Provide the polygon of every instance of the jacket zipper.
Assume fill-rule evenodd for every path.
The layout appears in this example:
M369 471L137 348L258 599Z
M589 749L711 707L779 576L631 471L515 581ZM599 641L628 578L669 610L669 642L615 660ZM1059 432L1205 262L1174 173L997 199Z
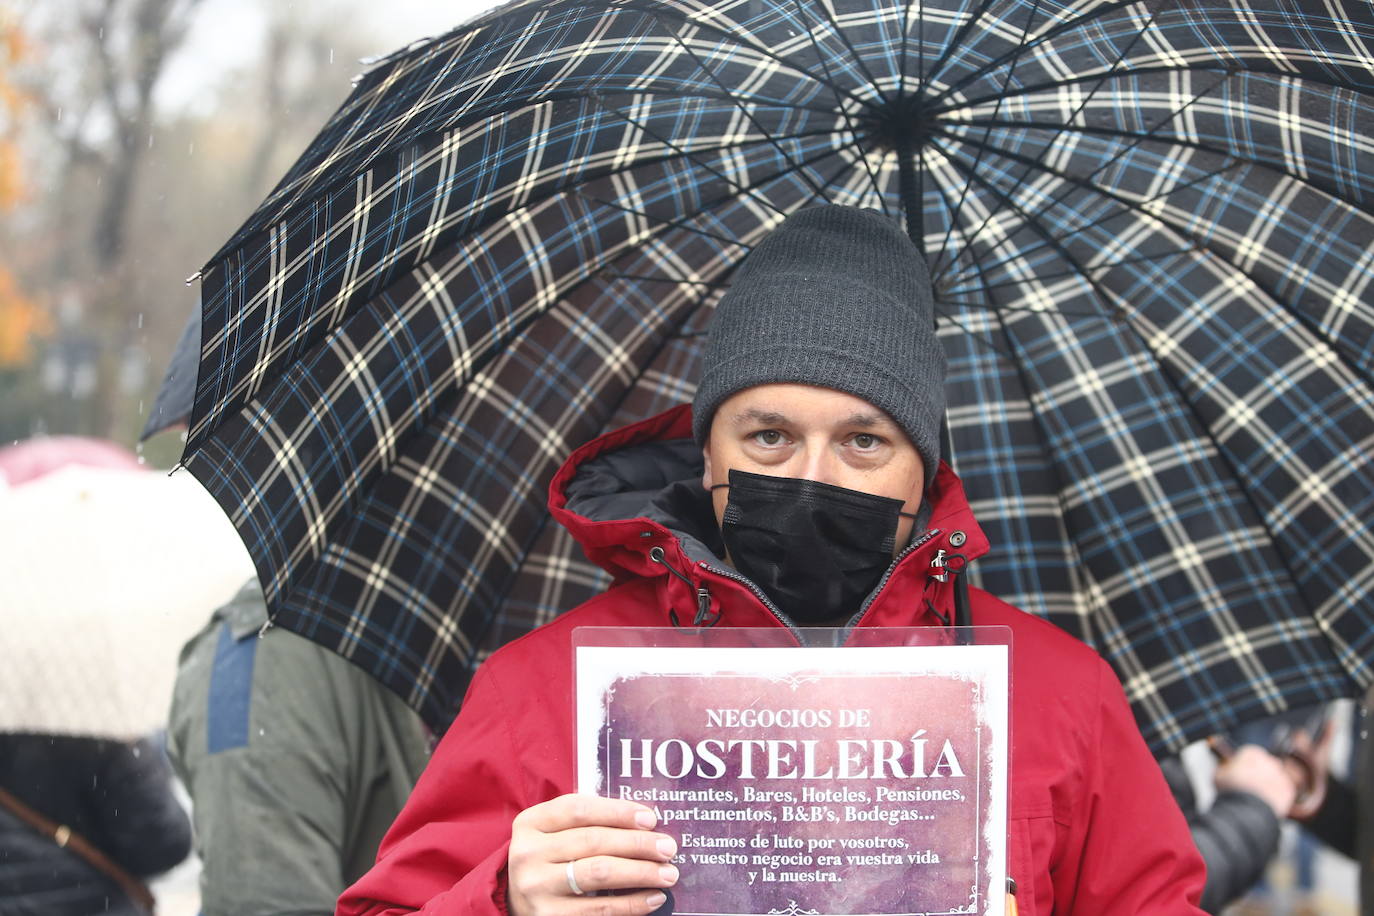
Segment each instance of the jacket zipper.
M744 585L755 595L774 618L793 633L797 638L799 643L805 643L795 625L782 616L781 611L753 581L732 569L716 567L703 560L697 563L702 569ZM898 554L883 575L878 584L852 619L854 622L842 629L847 632L866 612L872 603L885 587L896 568L904 558L940 534L940 529L932 529L911 543Z
M739 583L743 585L758 598L768 612L781 624L791 631L797 638L799 643L804 643L800 634L795 626L782 616L781 612L768 597L753 581L734 570L726 568L715 567L704 561L698 561L698 566L704 570Z
M893 562L884 573L878 584L861 606L854 619L855 623L862 618L875 600L883 591L898 565L910 554L921 547L940 534L940 529L931 529L915 541L911 543L895 557Z

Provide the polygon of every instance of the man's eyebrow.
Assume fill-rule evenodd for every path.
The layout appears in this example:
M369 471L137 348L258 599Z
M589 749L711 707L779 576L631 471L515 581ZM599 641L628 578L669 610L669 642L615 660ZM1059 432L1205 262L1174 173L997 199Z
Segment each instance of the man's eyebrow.
M885 414L877 413L856 412L849 417L845 425L866 428L881 427L895 424Z
M758 408L748 408L734 415L731 420L737 425L746 425L759 424L767 426L786 426L791 422L787 415L780 412ZM844 425L852 427L867 428L894 427L895 423L884 413L875 411L873 412L855 412L846 419Z
M761 424L770 426L779 425L787 425L789 421L786 415L775 411L770 411L759 408L749 408L736 414L732 419L736 425Z

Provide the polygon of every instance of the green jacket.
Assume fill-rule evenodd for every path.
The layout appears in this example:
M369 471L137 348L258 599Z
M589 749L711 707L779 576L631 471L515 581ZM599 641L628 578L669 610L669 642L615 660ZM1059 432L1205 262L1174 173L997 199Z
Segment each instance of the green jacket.
M341 656L281 627L263 628L268 616L257 582L250 582L183 648L170 717L168 751L191 796L197 849L202 859L202 912L206 914L330 914L339 893L372 866L381 837L407 798L428 757L430 739L418 716L398 697Z

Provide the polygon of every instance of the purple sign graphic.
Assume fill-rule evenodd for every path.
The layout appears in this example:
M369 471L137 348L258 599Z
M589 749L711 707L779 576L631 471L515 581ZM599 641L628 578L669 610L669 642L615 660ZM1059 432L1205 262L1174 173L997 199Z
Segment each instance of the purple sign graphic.
M914 914L1000 913L1005 831L1006 655L1002 647L733 650L740 663L724 668L719 650L694 656L712 659L710 672L691 670L692 649L578 649L580 789L636 801L656 808L661 829L678 838L680 880L674 891L678 916L767 916L771 914ZM942 665L870 665L874 652L940 659ZM828 653L826 665L810 665L806 653ZM609 665L587 652L621 654ZM598 676L584 679L584 662L597 666ZM780 670L778 661L793 660L800 667ZM656 666L656 652L672 662ZM949 665L960 657L977 663Z

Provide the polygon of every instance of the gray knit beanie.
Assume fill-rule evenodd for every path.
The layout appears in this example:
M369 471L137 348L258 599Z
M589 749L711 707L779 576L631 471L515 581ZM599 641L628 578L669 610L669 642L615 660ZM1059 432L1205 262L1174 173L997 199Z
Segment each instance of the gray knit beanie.
M934 330L933 293L923 255L895 222L875 211L830 205L801 210L791 215L749 253L717 307L704 353L703 372L694 402L693 434L700 445L706 443L713 415L722 402L744 389L767 383L801 383L838 390L860 398L883 410L903 429L924 460L927 483L934 479L940 454L939 431L944 405L945 354Z

